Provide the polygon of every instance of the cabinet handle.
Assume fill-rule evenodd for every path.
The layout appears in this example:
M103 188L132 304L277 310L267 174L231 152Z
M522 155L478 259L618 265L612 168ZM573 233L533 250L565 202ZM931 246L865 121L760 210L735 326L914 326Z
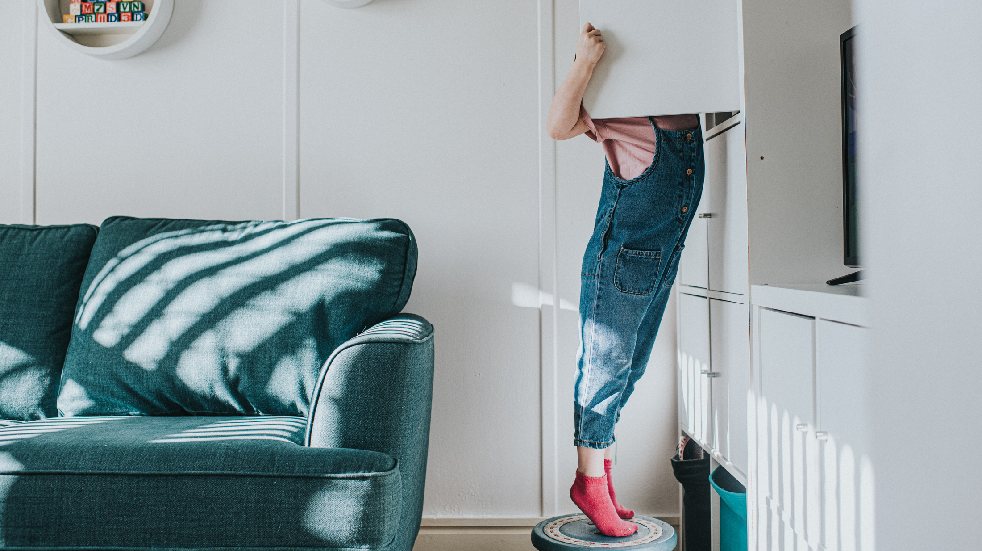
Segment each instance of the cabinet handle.
M721 374L722 373L709 370L702 370L700 373L710 378L717 378L721 376Z
M800 432L807 432L809 425L804 423L800 423L802 424L797 424L795 425L795 429Z
M714 217L714 213L710 213L706 212L708 213L700 213L698 214L698 218L703 219L709 219Z
M830 434L826 431L816 431L815 434L815 438L818 440L827 440Z

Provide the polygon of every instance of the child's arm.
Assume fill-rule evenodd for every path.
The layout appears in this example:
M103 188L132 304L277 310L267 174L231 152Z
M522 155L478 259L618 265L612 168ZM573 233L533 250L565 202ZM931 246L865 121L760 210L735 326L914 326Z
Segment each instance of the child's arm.
M580 135L590 129L580 118L580 110L582 99L595 67L605 51L605 45L601 32L587 22L581 32L576 55L571 71L554 96L548 116L548 128L550 136L556 140L564 140Z

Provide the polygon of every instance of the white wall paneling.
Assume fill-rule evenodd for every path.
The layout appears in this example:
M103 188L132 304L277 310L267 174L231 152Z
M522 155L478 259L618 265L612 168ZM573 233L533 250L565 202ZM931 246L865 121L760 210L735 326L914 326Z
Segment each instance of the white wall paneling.
M544 133L543 122L557 79L564 77L572 60L578 28L576 0L461 2L454 0L381 0L355 10L341 10L322 0L288 0L271 9L261 0L178 0L164 36L140 56L107 62L64 47L37 16L37 0L0 3L0 13L15 32L0 34L0 55L9 78L0 80L0 114L15 125L0 124L0 144L8 155L0 166L0 221L41 223L99 222L109 214L234 219L334 216L402 218L415 230L420 246L419 272L408 309L429 317L438 329L437 369L425 516L475 527L503 518L532 520L574 509L566 494L576 465L572 441L572 388L575 371L580 260L593 223L603 169L602 149L585 138L556 144ZM678 492L668 461L675 438L675 298L671 299L647 374L618 426L617 460L623 500L643 512L672 517L678 515Z

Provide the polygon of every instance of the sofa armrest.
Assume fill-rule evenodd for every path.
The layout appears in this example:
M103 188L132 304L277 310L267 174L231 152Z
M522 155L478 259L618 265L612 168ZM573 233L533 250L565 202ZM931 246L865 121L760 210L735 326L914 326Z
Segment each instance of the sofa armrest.
M398 533L389 550L410 551L419 528L427 460L434 362L433 326L422 317L410 314L400 314L375 325L341 345L329 358L322 369L312 395L306 439L307 446L362 449L387 453L398 462L402 483L402 508Z

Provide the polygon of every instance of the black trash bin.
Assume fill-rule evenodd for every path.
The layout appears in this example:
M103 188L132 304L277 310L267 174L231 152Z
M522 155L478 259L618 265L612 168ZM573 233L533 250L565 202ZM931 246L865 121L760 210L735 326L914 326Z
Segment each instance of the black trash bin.
M684 551L711 551L711 509L709 475L710 458L697 443L685 437L679 447L681 451L675 454L671 460L675 477L682 484L683 498L682 527L681 536Z

